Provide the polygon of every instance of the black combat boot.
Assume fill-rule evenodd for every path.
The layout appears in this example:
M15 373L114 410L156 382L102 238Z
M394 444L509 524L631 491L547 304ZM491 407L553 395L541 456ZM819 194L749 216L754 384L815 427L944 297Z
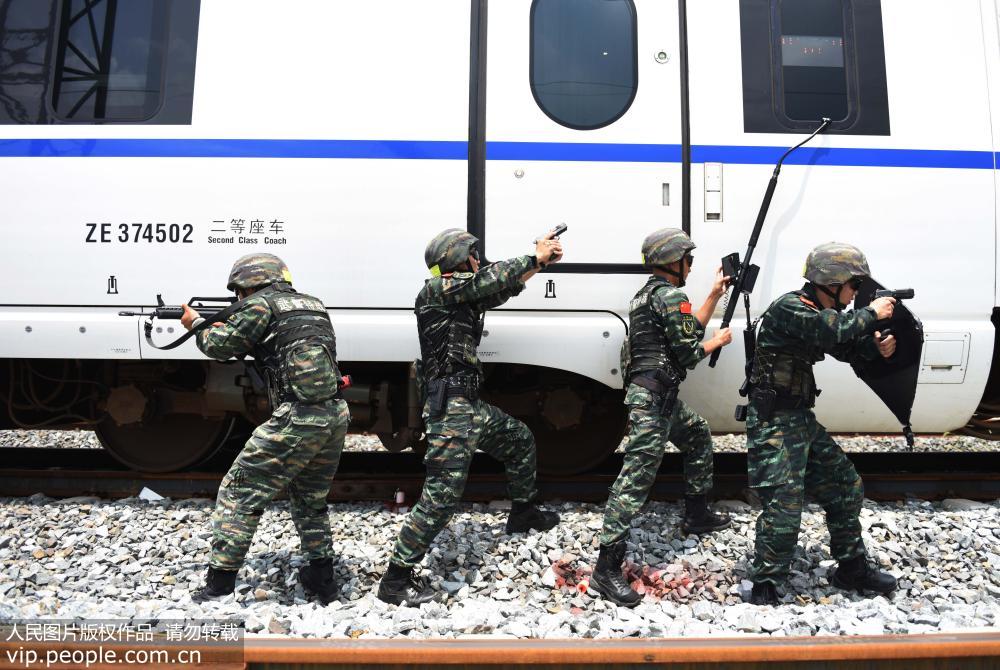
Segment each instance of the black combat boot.
M872 591L884 595L888 594L895 590L897 585L896 579L892 576L879 570L869 562L866 555L862 554L849 560L841 561L830 582L836 587L845 590L854 590L863 596L865 591Z
M316 599L325 606L336 600L339 593L339 587L334 579L332 558L327 557L311 560L307 565L299 567L299 578L305 592Z
M728 515L715 513L709 508L706 495L685 495L685 512L681 527L685 534L697 534L707 533L727 528L732 524Z
M221 570L209 567L206 575L205 586L195 592L192 596L192 602L202 602L234 593L237 571Z
M642 596L632 589L624 577L622 570L626 545L625 540L620 540L612 545L601 545L598 560L590 581L590 586L608 600L618 605L633 608L641 602Z
M559 522L559 516L556 512L541 510L532 502L521 502L513 501L506 525L505 532L509 534L526 532L531 529L543 532L555 527Z
M430 589L426 581L415 576L412 568L397 565L390 562L385 574L380 582L377 597L387 603L414 607L437 598L437 593Z
M765 581L763 582L755 582L752 589L749 599L750 604L757 605L762 605L775 606L780 604L780 600L777 594L776 588L773 582Z

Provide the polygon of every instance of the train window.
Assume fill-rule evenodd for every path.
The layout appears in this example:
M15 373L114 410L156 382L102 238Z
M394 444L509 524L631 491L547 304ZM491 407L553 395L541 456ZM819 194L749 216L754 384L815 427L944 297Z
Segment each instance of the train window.
M629 108L636 94L638 82L637 29L636 9L632 0L533 0L530 13L530 53L529 80L532 93L541 110L555 122L573 129L586 130L607 126L622 116Z
M191 117L199 0L7 0L0 2L0 124L117 123L189 124Z
M884 48L880 0L740 0L743 73L744 122L745 132L811 132L825 116L834 120L828 132L848 134L889 135L889 122Z
M776 54L781 59L780 82L784 112L789 119L797 121L815 121L827 117L839 122L845 120L849 114L847 79L844 55L846 2L842 0L782 0L779 4L780 26L780 53Z

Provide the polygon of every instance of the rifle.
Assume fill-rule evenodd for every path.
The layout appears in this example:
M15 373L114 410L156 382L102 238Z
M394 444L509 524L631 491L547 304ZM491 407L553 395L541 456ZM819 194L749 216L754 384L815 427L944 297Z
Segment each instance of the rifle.
M127 317L142 316L147 317L144 326L145 338L150 347L162 350L168 350L176 348L192 337L199 331L211 326L213 322L224 321L238 310L237 305L242 304L235 296L217 297L193 297L186 303L204 318L204 322L168 345L160 346L154 343L152 339L153 320L179 320L182 316L184 311L181 305L165 305L161 294L157 294L157 306L149 313L129 311L120 311L118 315Z
M750 263L771 203L783 162L794 151L807 143L831 124L831 118L824 118L821 125L808 137L784 153L777 163L767 187L750 239L747 250L741 261L737 252L728 255L722 259L724 276L737 277L731 287L731 291L726 300L721 328L729 327L736 311L736 296L742 293L747 315L747 329L745 333L745 347L749 350L751 327L749 298L759 272L759 266ZM708 366L714 368L722 351L721 347L713 351ZM752 358L752 351L748 351L748 359Z

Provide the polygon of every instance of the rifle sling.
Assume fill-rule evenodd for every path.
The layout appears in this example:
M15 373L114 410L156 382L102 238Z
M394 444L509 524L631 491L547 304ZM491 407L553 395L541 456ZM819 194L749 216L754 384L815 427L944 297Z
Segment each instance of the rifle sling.
M145 340L150 347L163 351L175 349L202 330L211 327L212 323L219 322L224 322L231 316L241 310L249 297L237 301L214 315L212 321L206 320L175 340L166 345L161 346L156 344L151 337L153 322L153 314L145 321L144 328Z

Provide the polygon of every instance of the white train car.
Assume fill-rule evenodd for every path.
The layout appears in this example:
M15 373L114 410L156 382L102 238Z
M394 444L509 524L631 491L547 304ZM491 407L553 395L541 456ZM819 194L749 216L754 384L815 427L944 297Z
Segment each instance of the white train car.
M997 0L960 0L947 6L925 0L373 0L362 2L240 0L0 0L0 259L7 280L0 303L0 427L93 425L109 451L138 469L169 470L197 462L260 410L260 396L244 385L237 366L209 363L190 343L167 353L146 346L139 320L117 316L123 309L150 310L158 293L169 303L222 292L230 263L249 251L273 251L289 263L297 286L325 300L337 329L339 358L360 383L351 396L356 429L377 432L394 450L411 444L420 426L406 372L419 351L411 305L427 271L421 259L425 242L443 227L465 227L481 238L490 259L529 252L531 239L560 221L568 224L565 261L529 283L526 292L488 316L480 355L488 365L487 393L535 429L544 470L569 471L591 466L614 448L623 427L619 347L626 332L628 300L643 280L638 248L647 232L667 225L687 228L699 247L689 294L700 301L722 254L743 249L776 158L829 115L833 126L787 162L754 260L763 266L751 304L756 315L779 293L799 287L804 255L817 243L834 239L861 245L882 284L917 289L911 308L923 318L926 340L912 425L917 432L948 431L966 424L993 376L997 305L997 153L1000 148L1000 47ZM821 364L818 414L835 431L895 431L899 424L847 366ZM700 366L682 392L719 432L741 429L732 417L744 366L738 338L714 370ZM178 322L158 322L154 338L165 343L178 334Z

